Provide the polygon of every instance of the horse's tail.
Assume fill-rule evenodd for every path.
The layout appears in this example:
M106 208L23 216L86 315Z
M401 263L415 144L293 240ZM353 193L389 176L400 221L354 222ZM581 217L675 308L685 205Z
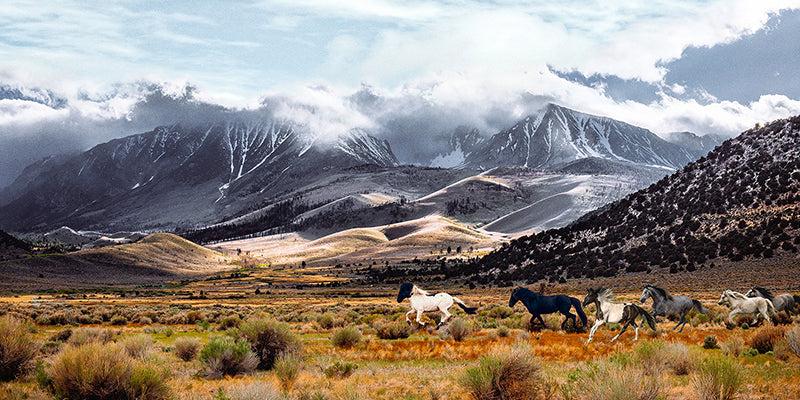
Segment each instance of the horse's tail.
M570 301L572 305L573 306L582 322L583 326L587 326L588 324L588 320L586 315L582 308L581 301L576 298L570 297Z
M476 309L477 311L478 307L470 307L466 306L466 304L458 298L456 297L452 297L453 299L459 306L461 308L468 314L476 314Z
M792 295L796 306L800 305L800 296L796 295Z
M709 310L705 308L700 301L693 299L692 298L693 306L696 310L702 314L706 314L708 311Z
M651 314L641 307L637 305L633 304L630 304L634 307L635 307L639 314L644 316L647 323L651 329L655 331L656 329L656 323L655 319Z
M777 314L777 312L775 308L773 303L769 299L765 299L767 304L767 313L768 315L772 315Z

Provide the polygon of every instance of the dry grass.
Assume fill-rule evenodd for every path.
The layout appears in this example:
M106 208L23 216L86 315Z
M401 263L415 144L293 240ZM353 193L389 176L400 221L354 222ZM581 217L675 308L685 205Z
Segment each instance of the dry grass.
M762 326L755 331L749 338L748 343L751 347L757 350L761 353L765 353L773 350L775 344L782 340L784 336L785 329L778 326Z
M0 317L0 382L14 379L24 371L35 356L39 346L32 338L30 325L14 317L8 316Z

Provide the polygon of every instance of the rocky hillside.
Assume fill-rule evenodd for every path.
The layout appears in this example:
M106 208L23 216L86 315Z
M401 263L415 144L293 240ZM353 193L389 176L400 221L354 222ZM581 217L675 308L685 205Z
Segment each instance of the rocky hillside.
M64 225L87 229L118 230L165 229L215 222L227 214L233 214L281 191L301 186L327 173L363 164L394 166L398 163L387 142L375 138L360 130L354 130L334 140L329 140L294 124L277 121L249 121L189 127L181 126L161 127L149 132L107 142L80 154L58 156L45 159L26 168L20 177L0 194L0 222L4 229L15 231L44 231Z
M568 278L611 276L625 272L651 271L658 269L674 272L707 268L711 263L747 261L783 257L795 257L800 240L800 116L746 131L736 138L727 141L706 156L650 186L585 216L569 226L519 238L485 257L479 262L463 268L461 274L472 275L477 281L536 281L540 279L561 280Z

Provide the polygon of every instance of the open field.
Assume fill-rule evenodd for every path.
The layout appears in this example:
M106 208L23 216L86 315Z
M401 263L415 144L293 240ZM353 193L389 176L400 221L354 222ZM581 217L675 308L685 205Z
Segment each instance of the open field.
M633 330L624 333L617 343L609 343L619 326L601 327L593 343L586 345L587 333L565 333L558 328L563 317L557 314L545 316L546 330L528 331L528 315L520 304L512 310L507 307L509 289L459 290L455 293L470 305L479 306L478 314L469 316L454 308L457 319L441 329L421 328L411 331L408 338L382 339L396 322L401 328L408 303L397 304L393 289L317 289L284 289L238 298L225 297L216 292L190 298L181 293L142 292L124 294L102 293L22 295L0 298L0 313L32 321L37 326L28 334L40 347L32 363L40 363L39 371L54 374L53 367L68 349L79 347L81 337L100 337L109 352L115 346L143 350L137 362L166 372L166 389L171 397L182 399L242 399L257 398L326 399L475 399L475 388L464 380L489 358L521 353L533 356L533 375L540 384L531 386L520 398L584 399L607 398L597 388L618 385L631 392L646 387L655 390L655 396L642 398L696 399L704 386L700 382L712 360L725 360L732 371L742 377L737 398L758 399L783 399L800 397L800 358L785 345L800 334L800 318L784 317L788 325L780 325L780 344L762 354L752 349L755 338L767 335L765 328L726 327L722 321L729 309L716 305L716 292L694 292L711 311L706 315L693 314L683 333L669 331L675 322L662 321L657 332L641 329L639 342L633 342ZM196 341L200 350L222 336L235 336L247 323L259 320L276 321L287 326L291 335L299 340L296 377L278 367L214 379L204 376L209 365L194 357L187 362L179 358L184 341ZM37 383L37 371L27 370L20 376L0 387L0 398L53 398L52 392ZM353 328L361 333L349 348L333 345L343 328ZM638 303L639 292L626 292L618 297ZM704 344L713 335L721 348L705 349ZM456 324L463 329L463 338L447 332ZM438 322L438 313L425 315L424 321ZM586 309L592 324L594 311L592 305Z

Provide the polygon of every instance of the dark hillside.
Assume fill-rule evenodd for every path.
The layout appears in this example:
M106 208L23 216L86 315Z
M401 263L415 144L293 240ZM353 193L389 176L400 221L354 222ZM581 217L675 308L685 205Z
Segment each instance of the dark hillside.
M693 271L711 264L758 260L767 258L793 256L800 242L800 115L746 131L736 138L728 140L704 157L645 189L583 217L570 226L519 238L483 258L479 263L465 267L463 271L479 282L537 281L541 279L558 280L587 277L614 276L623 272L644 272L660 268L672 272Z

